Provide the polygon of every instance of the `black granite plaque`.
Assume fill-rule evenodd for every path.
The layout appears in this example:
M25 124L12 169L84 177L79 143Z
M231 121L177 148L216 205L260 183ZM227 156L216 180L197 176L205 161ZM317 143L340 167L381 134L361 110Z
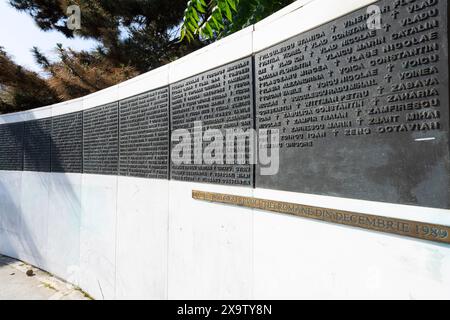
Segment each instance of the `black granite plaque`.
M69 114L53 117L52 126L52 145L51 156L52 172L57 172L82 173L82 149L83 123L82 112L77 112Z
M160 179L169 179L169 168L169 88L164 88L152 91L127 99L120 101L119 118L119 129L120 133L119 142L119 174L123 176L129 176Z
M170 89L171 99L171 131L187 129L191 135L191 148L192 152L189 163L177 165L171 160L171 178L175 180L197 182L244 186L253 186L253 168L247 156L245 162L237 162L233 164L226 160L226 129L241 129L244 133L253 128L253 96L252 81L253 67L251 58L246 58L235 62L209 71L171 85ZM212 163L204 162L202 156L213 139L203 139L201 151L195 147L195 139L201 140L203 135L208 130L221 130L223 137L223 155L217 154L221 160ZM197 120L202 124L197 127L200 134L195 134L194 124ZM179 143L186 143L179 141L172 141L172 148ZM248 140L246 153L248 153Z
M29 171L50 172L51 166L51 132L52 118L48 118L44 119L24 122L24 171Z
M118 102L109 104L93 108L83 112L83 173L93 174L118 175Z
M13 123L11 124L6 124L0 125L0 170L21 171L23 170L23 137L24 127L23 123Z
M431 207L449 208L449 105L447 13L447 0L422 1L380 1L376 3L382 11L381 29L371 31L367 25L366 7L256 54L256 108L257 128L280 129L280 166L278 175L261 176L257 167L256 187Z

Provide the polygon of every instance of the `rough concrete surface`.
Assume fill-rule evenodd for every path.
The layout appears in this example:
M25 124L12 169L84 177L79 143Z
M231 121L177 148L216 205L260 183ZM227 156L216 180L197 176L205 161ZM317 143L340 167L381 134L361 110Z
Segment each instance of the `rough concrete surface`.
M80 290L74 286L59 279L46 272L22 262L2 255L0 255L0 300L89 300L91 299Z

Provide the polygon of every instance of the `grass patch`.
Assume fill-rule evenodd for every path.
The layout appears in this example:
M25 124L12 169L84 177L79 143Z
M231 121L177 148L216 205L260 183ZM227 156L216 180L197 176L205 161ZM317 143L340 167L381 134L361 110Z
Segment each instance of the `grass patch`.
M90 300L96 300L92 297L87 293L80 288L78 287L76 287L75 290L78 291L83 294L84 297Z
M57 289L50 284L48 283L43 283L44 287L55 291L59 291Z

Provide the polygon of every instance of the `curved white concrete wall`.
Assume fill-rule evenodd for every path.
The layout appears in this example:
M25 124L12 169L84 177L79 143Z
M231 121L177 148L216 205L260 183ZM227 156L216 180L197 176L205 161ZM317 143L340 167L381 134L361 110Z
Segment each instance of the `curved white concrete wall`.
M414 220L450 226L450 210L443 210L276 191L125 177L76 174L0 171L0 252L25 261L47 270L78 285L97 299L130 298L159 299L181 299L376 298L450 298L450 246L254 210L195 201L191 197L192 189L257 197ZM47 107L0 117L0 124L43 118L84 110L122 99L166 85L246 56L361 7L371 4L374 0L300 0L263 21L168 65L89 96Z

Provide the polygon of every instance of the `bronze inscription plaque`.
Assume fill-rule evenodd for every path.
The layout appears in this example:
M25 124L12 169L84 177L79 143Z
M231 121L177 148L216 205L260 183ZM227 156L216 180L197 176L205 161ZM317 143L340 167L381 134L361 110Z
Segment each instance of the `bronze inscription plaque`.
M300 217L349 226L404 236L444 243L450 243L450 227L392 218L346 211L308 206L298 204L233 195L198 191L192 190L192 199L212 202L239 206L268 211L293 215Z

